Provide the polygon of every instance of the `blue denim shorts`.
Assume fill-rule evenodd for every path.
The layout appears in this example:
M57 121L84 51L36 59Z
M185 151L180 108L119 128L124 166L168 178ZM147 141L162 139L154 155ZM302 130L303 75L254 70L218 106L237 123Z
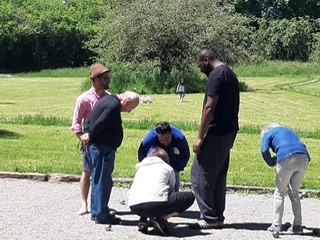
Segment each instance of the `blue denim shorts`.
M86 154L86 150L85 152L84 150L81 146L82 158L83 171L90 172L91 170L91 165L90 160L87 153Z

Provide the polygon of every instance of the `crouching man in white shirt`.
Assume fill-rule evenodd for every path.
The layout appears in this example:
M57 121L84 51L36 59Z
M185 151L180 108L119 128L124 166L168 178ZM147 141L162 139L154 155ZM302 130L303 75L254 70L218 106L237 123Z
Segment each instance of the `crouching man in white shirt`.
M175 181L175 173L173 169L169 164L169 158L167 152L161 148L157 147L151 151L149 155L136 165L136 173L132 185L128 192L128 205L132 211L141 217L137 229L143 233L148 233L148 227L150 226L161 235L169 235L167 224L168 224L167 220L173 216L178 216L180 212L187 210L193 203L195 199L193 192L174 192ZM151 221L146 221L148 217Z

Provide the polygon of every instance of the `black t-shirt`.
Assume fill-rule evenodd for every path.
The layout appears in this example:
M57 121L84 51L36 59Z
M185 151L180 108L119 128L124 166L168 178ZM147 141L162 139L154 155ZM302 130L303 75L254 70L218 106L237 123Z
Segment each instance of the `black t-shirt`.
M123 132L121 114L121 103L116 95L111 94L103 97L97 101L93 108L92 112L84 126L84 132L89 133L90 141L91 142L103 144L111 147L115 149L121 145L123 138Z
M226 65L221 65L217 67L209 74L204 101L203 107L206 103L207 96L213 97L218 95L219 97L215 110L213 114L213 119L211 120L210 127L207 134L225 134L240 130L239 129L238 119L239 105L239 83L237 78L234 72Z

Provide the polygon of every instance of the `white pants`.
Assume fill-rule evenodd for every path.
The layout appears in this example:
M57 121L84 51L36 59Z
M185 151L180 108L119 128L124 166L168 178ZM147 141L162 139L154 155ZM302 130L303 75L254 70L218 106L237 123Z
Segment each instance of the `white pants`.
M277 164L276 169L277 172L276 177L276 188L274 192L274 204L273 202L274 210L274 225L280 226L282 225L282 221L284 206L284 197L288 187L288 194L290 198L294 217L293 225L301 225L302 223L301 206L299 194L299 189L303 178L307 169L309 161L308 155L304 154L297 154L289 157L279 164Z

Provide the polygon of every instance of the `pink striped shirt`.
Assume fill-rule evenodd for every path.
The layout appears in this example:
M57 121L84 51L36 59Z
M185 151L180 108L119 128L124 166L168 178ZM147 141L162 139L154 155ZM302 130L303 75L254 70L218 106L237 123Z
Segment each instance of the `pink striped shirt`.
M74 133L82 133L83 131L83 125L88 118L92 111L94 104L101 98L95 91L93 87L90 88L90 89L79 96L77 98L73 116L72 124L70 128ZM107 95L108 93L107 91L103 96Z

